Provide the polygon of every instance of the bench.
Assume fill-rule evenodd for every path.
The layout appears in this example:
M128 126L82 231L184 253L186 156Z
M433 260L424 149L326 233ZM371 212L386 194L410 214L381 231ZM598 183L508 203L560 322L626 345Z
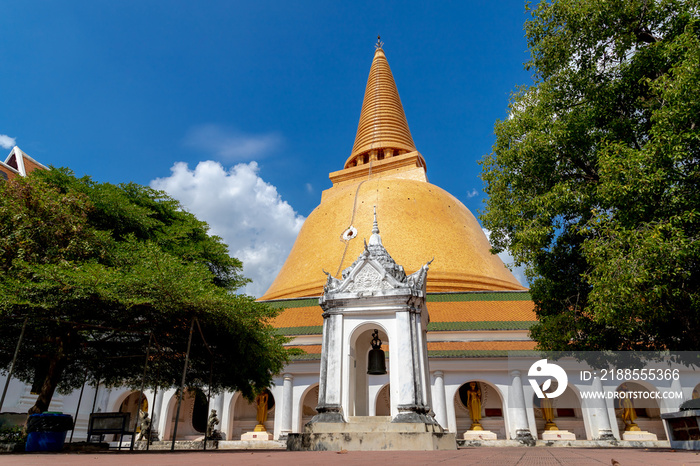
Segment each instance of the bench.
M122 440L123 436L131 436L132 444L134 440L134 434L130 427L130 413L116 412L105 412L101 413L92 413L89 419L87 441L90 442L93 436L98 436L102 442L105 435L119 435L119 444L118 449L121 450L122 446Z

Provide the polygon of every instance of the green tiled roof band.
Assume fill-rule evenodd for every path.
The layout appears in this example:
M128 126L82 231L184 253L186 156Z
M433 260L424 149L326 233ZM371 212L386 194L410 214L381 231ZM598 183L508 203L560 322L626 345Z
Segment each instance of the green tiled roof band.
M535 321L477 321L475 322L432 322L428 324L428 331L449 331L472 330L527 330L537 322Z
M547 357L546 353L535 351L537 350L437 350L433 351L428 351L428 356L431 358L466 358L489 357L507 357L538 358Z
M308 307L319 306L318 298L305 298L301 299L296 299L273 301L262 301L274 308L283 308L287 309L291 308ZM321 312L320 306L318 311Z
M495 358L518 357L538 357L538 352L525 350L519 351L495 350L437 350L435 351L428 351L429 358L478 358L491 357ZM321 353L306 354L290 356L290 360L321 360Z
M431 322L428 326L428 331L452 331L475 330L526 330L536 323L536 321L483 321L481 322ZM278 334L289 336L304 335L318 335L322 334L322 326L304 326L302 327L289 327L277 329Z
M426 297L426 302L453 302L476 301L532 301L529 292L522 291L524 292L483 292L461 293L428 293Z
M322 326L305 326L303 327L291 327L281 328L277 329L277 333L281 335L289 336L300 335L311 335L322 334Z
M428 293L426 297L426 302L453 302L476 301L530 301L531 297L528 291L516 291L512 292L479 292L457 293ZM271 301L264 301L274 308L287 308L310 307L318 306L318 297L313 298L305 298Z
M292 355L288 358L292 361L309 360L320 360L321 358L321 354L319 353L316 353L312 354L308 354Z

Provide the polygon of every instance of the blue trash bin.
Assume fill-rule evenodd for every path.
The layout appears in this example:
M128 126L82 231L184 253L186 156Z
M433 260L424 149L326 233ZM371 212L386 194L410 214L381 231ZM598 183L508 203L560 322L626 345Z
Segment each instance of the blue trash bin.
M27 429L28 435L25 450L27 452L60 451L63 447L65 440L67 431L73 429L73 419L71 415L56 413L43 413L31 415L27 423Z

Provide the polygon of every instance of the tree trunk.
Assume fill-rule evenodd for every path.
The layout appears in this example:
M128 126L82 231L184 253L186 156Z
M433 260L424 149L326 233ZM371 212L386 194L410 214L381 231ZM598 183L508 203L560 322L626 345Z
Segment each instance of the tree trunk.
M29 409L28 413L33 414L42 413L48 411L49 406L56 388L60 381L67 363L64 351L64 342L59 338L57 342L57 351L50 359L47 373L42 386L41 391L34 405Z

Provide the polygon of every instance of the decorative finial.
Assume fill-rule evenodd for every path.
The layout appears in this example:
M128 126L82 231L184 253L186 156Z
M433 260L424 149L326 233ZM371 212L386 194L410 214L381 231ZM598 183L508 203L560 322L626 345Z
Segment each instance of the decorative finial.
M379 234L380 232L378 226L376 208L376 204L374 207L374 220L373 225L372 234Z
M380 39L380 35L378 35L377 38L377 43L375 45L375 49L382 49L382 47L384 44Z

